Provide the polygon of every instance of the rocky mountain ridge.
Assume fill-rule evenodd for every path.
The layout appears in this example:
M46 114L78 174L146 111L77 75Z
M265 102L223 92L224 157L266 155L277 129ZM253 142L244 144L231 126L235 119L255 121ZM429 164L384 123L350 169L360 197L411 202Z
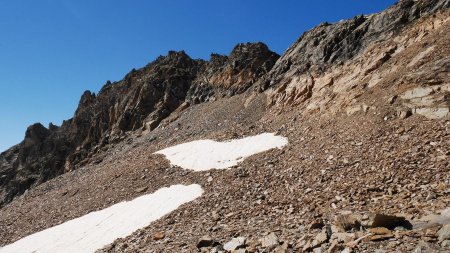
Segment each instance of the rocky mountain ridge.
M379 14L360 16L334 24L322 24L301 36L279 60L262 82L262 89L270 88L269 102L273 104L301 106L308 112L337 113L343 108L350 114L361 110L368 111L367 98L357 102L359 97L378 89L383 89L384 96L390 96L404 100L402 109L406 114L418 113L430 118L446 118L449 114L449 108L444 97L448 96L448 59L441 59L448 53L431 54L436 41L426 42L426 36L445 26L449 19L445 15L438 18L428 15L450 7L449 1L400 1L399 3ZM386 91L395 87L395 93L401 86L408 94L390 94ZM405 65L398 64L402 58L413 59ZM434 83L438 86L422 88L416 86ZM427 56L427 67L419 60ZM422 25L412 28L411 24L422 22ZM414 56L408 55L411 51L421 53ZM428 95L426 102L420 100ZM409 99L416 100L412 103L407 103ZM412 45L418 45L413 50ZM429 76L422 76L427 72Z
M324 23L301 36L280 58L261 43L238 45L229 56L212 55L210 61L192 60L183 52L172 52L141 69L130 72L121 82L106 84L98 95L86 91L73 118L60 127L35 124L28 129L24 142L0 155L0 177L0 187L6 203L25 189L47 180L0 209L0 246L29 234L79 216L172 184L201 184L205 191L204 196L128 237L117 241L99 252L421 252L447 252L450 246L449 224L450 146L450 46L450 0L403 0L383 12L332 24ZM263 133L274 132L289 138L289 145L283 150L274 150L251 157L232 169L192 172L172 165L152 152L177 144L200 139L226 140Z
M33 185L37 185L56 176L80 167L93 160L89 159L110 143L116 143L124 139L127 132L139 130L153 130L163 120L178 108L183 109L190 105L226 96L230 96L244 92L259 78L268 72L275 63L279 56L262 43L246 43L237 45L228 56L212 54L210 61L192 59L183 51L178 52L170 51L167 56L162 56L143 68L129 72L123 80L115 83L107 82L97 95L89 91L83 93L73 118L65 121L60 128L52 125L47 129L39 123L32 125L27 129L24 141L0 155L0 172L2 176L0 182L0 206L4 205Z

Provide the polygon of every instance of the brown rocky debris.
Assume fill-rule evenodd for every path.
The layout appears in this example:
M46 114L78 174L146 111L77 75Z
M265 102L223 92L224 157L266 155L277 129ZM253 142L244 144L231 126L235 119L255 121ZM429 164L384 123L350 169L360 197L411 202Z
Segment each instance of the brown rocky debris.
M204 195L128 236L118 239L97 252L346 252L449 252L450 197L450 124L449 120L450 46L450 2L446 0L402 0L383 12L360 16L332 24L324 23L304 33L280 58L261 43L239 44L229 56L213 55L209 61L191 59L185 52L170 52L141 69L133 70L117 83L107 82L98 94L85 92L73 117L59 127L36 124L29 127L23 142L0 154L0 247L42 230L174 184L200 184ZM247 158L232 168L223 170L193 171L180 168L154 152L175 145L202 139L224 141L261 134L272 133L288 138L289 143L282 149L273 149Z

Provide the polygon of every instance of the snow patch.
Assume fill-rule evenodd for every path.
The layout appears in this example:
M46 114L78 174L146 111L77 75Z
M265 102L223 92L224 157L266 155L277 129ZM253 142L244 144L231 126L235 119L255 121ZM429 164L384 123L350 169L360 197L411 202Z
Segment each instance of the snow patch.
M146 227L152 222L173 211L183 204L194 200L202 195L203 191L200 185L195 184L187 186L178 185L162 188L153 193L139 197L131 201L119 203L100 211L94 212L31 235L17 241L0 249L0 253L15 253L19 252L24 253L53 253L67 252L74 253L81 253L94 252L115 241L116 239L125 237L131 234L138 229Z
M196 171L203 171L215 168L218 169L225 169L236 165L247 157L262 152L275 148L281 148L288 144L288 139L281 136L277 136L273 133L264 133L262 134L245 138L223 142L219 142L211 140L201 140L189 142L164 149L157 152L155 154L164 154L168 160L170 160L171 164L179 166L185 169L188 169Z

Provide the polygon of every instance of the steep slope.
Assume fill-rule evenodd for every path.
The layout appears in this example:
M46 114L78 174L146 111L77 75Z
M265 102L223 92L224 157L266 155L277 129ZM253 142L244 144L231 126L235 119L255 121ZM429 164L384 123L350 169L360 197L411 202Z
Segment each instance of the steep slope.
M346 109L347 113L354 113L360 110L370 110L370 103L366 98L358 99L364 94L379 90L386 96L391 96L391 104L399 97L398 104L405 108L397 108L405 114L419 113L429 118L444 118L450 116L448 102L449 65L447 39L438 35L447 33L448 16L429 17L430 14L449 7L449 1L400 1L398 4L380 14L361 16L334 24L323 24L306 33L289 48L267 76L262 84L263 89L270 88L270 103L282 105L301 105L305 112L336 113Z
M450 124L448 120L450 72L450 3L443 0L420 0L416 1L402 1L383 12L333 24L323 24L301 36L272 67L252 58L258 56L272 63L277 58L257 44L250 50L234 50L250 53L245 60L254 75L233 62L240 57L213 56L210 62L196 61L195 74L183 101L153 129L150 124L145 131L129 131L124 137L88 161L82 169L71 171L33 188L0 210L0 245L4 245L30 234L80 216L173 184L200 184L206 192L199 199L183 206L147 227L106 247L101 252L220 252L225 244L234 238L245 237L244 243L240 242L238 252L427 252L448 252L450 245L448 231L450 220ZM163 157L152 153L188 141L203 139L227 140L273 131L288 138L289 143L283 151L276 149L251 157L230 170L192 171L173 166ZM38 126L26 136L36 144L54 132ZM143 125L157 118L144 118Z
M193 60L184 52L171 52L166 56L160 57L142 69L130 71L122 81L115 83L107 82L97 95L88 91L83 94L73 118L64 122L60 128L52 125L47 129L40 124L30 126L22 143L0 154L0 207L7 203L33 185L37 185L65 172L79 168L90 162L97 162L101 160L100 153L111 145L124 139L127 132L139 130L152 130L158 126L161 121L177 109L183 110L191 103L198 103L217 97L229 96L243 92L259 78L270 70L280 56L270 51L263 43L248 43L236 45L229 57L213 54L210 61Z

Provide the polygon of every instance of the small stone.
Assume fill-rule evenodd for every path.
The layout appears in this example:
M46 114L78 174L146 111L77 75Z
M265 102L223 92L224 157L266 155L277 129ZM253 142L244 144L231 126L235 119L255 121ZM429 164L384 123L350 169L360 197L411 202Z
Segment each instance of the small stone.
M270 233L270 234L264 237L260 240L261 242L261 246L265 248L277 246L279 245L279 240L275 233Z
M450 240L444 240L441 244L442 247L450 247Z
M342 251L340 252L343 253L351 253L352 251L352 249L348 247L347 247Z
M308 237L305 235L304 234L301 238L296 241L296 247L301 248L305 247L307 243L308 243L306 239Z
M202 239L201 237L197 243L197 247L198 249L206 247L213 247L218 245L219 244L215 241L209 236L203 236Z
M384 227L375 227L377 228L373 228L369 229L369 232L373 234L368 239L372 241L380 241L385 240L391 238L395 237L394 236L391 231Z
M401 226L398 226L394 228L394 231L407 231L407 229L406 228Z
M218 245L214 247L207 253L224 253L225 251L222 245ZM202 248L205 249L210 249L208 248Z
M380 241L386 240L395 237L392 235L376 235L369 237L370 240L375 242Z
M361 106L364 113L367 113L370 108L370 107L365 104L364 104Z
M423 241L420 241L417 246L413 252L416 253L423 253L432 252L432 250L429 244Z
M360 242L371 236L371 234L364 235L362 236L360 235L358 236L359 233L355 233L356 237L360 237L359 238L350 242L346 243L346 246L350 248L351 249L355 248Z
M391 215L387 215L378 213L373 213L368 215L368 219L364 220L362 223L363 226L371 228L382 227L388 228L389 229L393 229L396 227L401 226L407 228L412 228L412 226L404 217L400 217Z
M439 241L449 240L450 238L450 223L448 224L447 224L440 229L437 233L437 234Z
M247 240L246 245L246 247L247 251L253 253L253 252L257 252L257 249L260 244L260 242L251 240Z
M436 199L436 194L434 193L429 193L426 198L425 200L427 201L431 200Z
M235 250L244 247L246 242L246 237L237 237L232 239L228 242L223 245L224 249L228 251Z
M355 239L356 237L354 233L346 233L338 232L340 233L336 233L332 234L330 239L331 241L335 241L339 243L347 243Z
M332 253L339 252L339 243L335 241L332 241L332 242L327 251L327 253Z
M321 245L329 240L328 234L325 229L321 233L317 234L311 245L312 248L314 248Z
M323 253L321 248L315 248L311 251L314 253Z
M142 187L135 189L136 194L137 193L140 193L145 191L149 188L145 186L143 187Z
M434 223L427 225L424 229L424 235L427 237L434 237L434 238L438 237L438 232L442 227L442 225L438 223Z
M397 129L396 133L399 134L403 134L405 132L405 128L403 127L399 127L401 128Z
M388 103L390 104L394 104L397 99L397 95L395 95L393 96L388 98Z
M157 232L153 234L153 239L156 240L161 240L165 238L165 233L163 232Z
M447 208L443 210L441 210L441 215L443 216L450 217L450 207L448 208Z
M216 212L218 211L214 211L211 213L211 217L212 217L214 221L216 221L220 220L220 217L218 213Z
M281 244L283 245L280 245L273 250L273 253L287 253L289 252L288 248L289 250L289 244L285 242L283 243Z
M302 247L303 251L304 252L310 251L313 247L312 246L312 240L308 240L307 242L302 243L303 249Z
M411 116L412 116L412 111L410 110L402 110L397 113L397 114L400 119L405 119Z
M370 232L375 235L380 235L389 234L391 233L390 230L384 227L378 227L374 228L370 228L369 231Z
M322 220L316 220L312 222L309 226L310 229L320 229L324 227L325 225Z
M350 213L346 213L348 214L343 214L336 216L336 227L342 232L348 231L354 229L359 229L359 228L361 225L361 217L358 215Z
M217 253L217 252L213 247L212 249L209 247L202 247L204 248L200 248L200 253L210 253L212 252Z

